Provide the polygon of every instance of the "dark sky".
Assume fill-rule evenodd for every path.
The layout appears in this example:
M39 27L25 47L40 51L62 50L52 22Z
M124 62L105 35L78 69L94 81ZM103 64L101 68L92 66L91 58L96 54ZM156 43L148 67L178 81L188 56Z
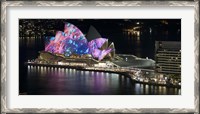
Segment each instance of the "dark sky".
M36 26L42 26L39 28L49 29L51 25L51 29L63 31L64 26L64 22L69 22L73 24L79 28L82 32L86 34L88 30L90 25L92 25L100 32L103 37L112 37L112 32L119 32L123 30L121 29L130 29L134 27L140 27L140 31L143 31L144 33L150 29L151 27L152 32L152 36L154 36L156 41L157 40L177 41L179 41L181 40L180 36L181 32L181 19L164 19L166 20L160 19L45 19L39 20L37 19L33 20L21 19L20 22L21 25L23 22L27 22L28 23L32 21L35 27ZM108 33L110 30L110 35L107 35L107 31Z

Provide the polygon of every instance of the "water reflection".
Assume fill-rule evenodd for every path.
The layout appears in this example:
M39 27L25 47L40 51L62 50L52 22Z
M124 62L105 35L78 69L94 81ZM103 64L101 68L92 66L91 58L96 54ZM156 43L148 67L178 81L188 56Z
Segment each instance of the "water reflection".
M156 86L137 83L132 82L129 78L122 75L117 74L113 73L95 72L93 71L82 71L74 69L61 68L45 67L28 66L27 69L28 69L27 74L27 94L36 95L167 95L171 95L175 94L176 95L180 95L180 89L174 88L167 88L163 86Z

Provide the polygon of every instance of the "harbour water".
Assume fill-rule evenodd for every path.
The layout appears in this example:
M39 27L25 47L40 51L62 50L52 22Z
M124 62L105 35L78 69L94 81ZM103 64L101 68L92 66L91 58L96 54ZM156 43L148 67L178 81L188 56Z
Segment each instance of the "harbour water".
M132 82L131 79L122 75L113 73L98 72L90 71L82 71L74 69L63 68L59 68L47 67L27 66L26 90L27 91L22 94L35 95L180 95L181 93L180 89L176 88L170 88L163 86L158 86L148 85L137 83Z

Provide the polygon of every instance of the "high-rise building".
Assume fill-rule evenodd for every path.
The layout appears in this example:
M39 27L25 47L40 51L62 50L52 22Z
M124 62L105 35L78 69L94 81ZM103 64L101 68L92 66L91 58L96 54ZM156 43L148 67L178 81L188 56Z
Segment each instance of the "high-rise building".
M155 49L156 53L155 57L156 61L156 68L157 72L167 74L175 74L180 75L181 73L181 42L173 41L156 41L155 44Z

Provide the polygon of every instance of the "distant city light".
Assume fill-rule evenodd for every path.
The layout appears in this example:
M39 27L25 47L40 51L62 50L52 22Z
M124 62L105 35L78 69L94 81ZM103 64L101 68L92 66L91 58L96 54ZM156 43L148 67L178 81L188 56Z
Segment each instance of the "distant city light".
M149 28L150 35L152 32L152 28Z

